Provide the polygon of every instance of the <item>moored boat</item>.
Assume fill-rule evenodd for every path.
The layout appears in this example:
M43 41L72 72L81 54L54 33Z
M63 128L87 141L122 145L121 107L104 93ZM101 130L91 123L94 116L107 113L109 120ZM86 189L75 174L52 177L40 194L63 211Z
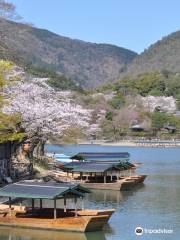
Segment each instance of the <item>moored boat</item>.
M115 190L122 191L131 189L141 183L143 183L147 175L134 175L136 167L131 163L127 161L116 161L110 160L102 161L83 161L68 163L61 167L62 170L67 173L67 178L71 174L74 181L80 182L82 186L92 189Z
M53 158L56 163L68 163L72 162L72 160L70 156L62 153L47 153L46 155L51 158Z
M120 191L124 191L131 190L137 186L143 183L147 175L137 175L136 177L132 176L128 177L125 177L113 182L105 183L94 183L88 182L82 183L82 186L92 189L112 190Z
M4 196L9 197L9 205L0 205L0 225L5 226L10 226L48 230L68 231L83 232L94 231L101 230L107 222L114 211L114 209L104 210L91 210L77 209L77 199L79 198L83 199L84 195L90 191L88 189L76 184L59 184L53 183L49 184L45 183L38 183L21 181L23 182L20 182L8 185L0 190L0 196ZM19 206L15 205L11 205L11 197L16 197L26 199L32 199L32 203L31 207ZM43 208L43 199L49 199L54 201L54 208ZM66 200L69 199L74 199L75 207L74 209L67 209ZM64 209L57 208L56 203L57 199L64 199ZM34 199L39 199L39 207L37 208L34 207Z

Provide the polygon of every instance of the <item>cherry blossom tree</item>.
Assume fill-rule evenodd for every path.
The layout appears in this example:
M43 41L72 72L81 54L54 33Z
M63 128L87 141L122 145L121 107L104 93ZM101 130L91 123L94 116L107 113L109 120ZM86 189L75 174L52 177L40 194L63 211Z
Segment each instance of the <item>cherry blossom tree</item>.
M25 130L26 139L30 140L31 144L31 153L42 152L44 144L50 135L54 135L63 136L64 132L69 128L74 127L80 127L84 129L88 127L91 116L91 110L83 109L82 106L75 104L73 100L65 97L67 96L60 92L56 92L52 89L45 88L34 83L18 82L18 83L7 88L5 92L6 95L12 95L11 104L4 106L4 112L8 114L15 113L19 113L22 119L21 126ZM37 148L39 149L37 152Z

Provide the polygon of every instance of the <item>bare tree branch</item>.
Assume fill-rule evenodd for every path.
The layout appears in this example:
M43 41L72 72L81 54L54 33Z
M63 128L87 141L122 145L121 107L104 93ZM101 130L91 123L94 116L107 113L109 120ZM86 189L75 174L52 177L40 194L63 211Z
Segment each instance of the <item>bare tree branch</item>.
M18 21L22 19L22 18L16 11L16 6L12 3L8 2L5 0L0 0L0 17L3 18L7 19L12 20Z

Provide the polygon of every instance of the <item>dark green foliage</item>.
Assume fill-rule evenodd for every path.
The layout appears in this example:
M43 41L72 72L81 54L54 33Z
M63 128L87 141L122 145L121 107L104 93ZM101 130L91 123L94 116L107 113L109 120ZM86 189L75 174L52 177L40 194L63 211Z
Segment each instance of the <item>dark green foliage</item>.
M49 80L47 82L49 85L55 89L60 90L73 90L81 92L83 92L83 91L82 87L78 86L75 82L70 79L65 77L65 76L57 74L56 72L50 69L46 69L42 68L34 67L31 65L27 65L26 67L26 71L34 76L36 76L42 78L49 78Z
M152 115L152 127L155 129L159 130L164 127L164 125L168 123L168 115L166 113L158 112L154 112Z
M177 108L180 112L180 92L176 97L176 102Z
M113 108L118 109L119 109L124 106L125 102L125 100L124 96L120 93L119 94L113 97L109 102L109 103Z
M153 44L147 49L133 60L133 61L128 67L126 74L131 75L136 75L149 72L148 73L156 71L161 71L167 76L169 71L170 72L180 72L180 63L179 65L180 59L180 31L177 31L167 36L162 38L162 40L158 41L154 44Z
M169 114L160 112L154 112L152 115L152 128L157 129L155 130L160 130L162 128L166 125L168 124L169 125L175 126L178 130L180 126L180 120L179 118Z
M163 74L159 72L153 72L155 73L150 73L142 74L138 76L134 77L126 77L118 81L112 85L108 85L101 87L100 91L101 90L106 89L114 91L123 96L130 95L135 95L139 94L142 96L146 96L150 95L157 96L173 96L177 99L180 93L180 75L178 74L169 73L168 76Z
M74 82L64 76L57 75L56 77L51 77L50 80L47 81L48 84L55 89L60 90L60 89L63 90L72 90L81 91L81 92L83 91L81 87L76 86Z
M167 84L167 86L166 95L170 96L171 95L175 97L179 97L178 96L180 93L180 74L174 74L176 75L172 76L170 80Z
M142 96L146 96L151 94L151 93L159 95L163 95L164 92L166 88L165 81L162 77L160 73L156 72L155 73L143 74L136 77L133 77L125 78L121 80L115 84L115 89L123 94L127 95L128 94L139 94Z
M107 112L105 118L110 121L114 120L113 119L113 113L111 112Z

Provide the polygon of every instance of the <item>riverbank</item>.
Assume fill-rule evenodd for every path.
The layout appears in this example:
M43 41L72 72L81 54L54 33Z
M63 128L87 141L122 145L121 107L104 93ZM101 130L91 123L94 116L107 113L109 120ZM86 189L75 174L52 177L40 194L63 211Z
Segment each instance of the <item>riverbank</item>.
M78 142L78 144L85 145L97 145L108 146L131 147L180 147L180 140L173 141L163 140L135 140L133 141L129 140L124 140L115 142L111 141L98 140L94 140L92 141L83 141Z

